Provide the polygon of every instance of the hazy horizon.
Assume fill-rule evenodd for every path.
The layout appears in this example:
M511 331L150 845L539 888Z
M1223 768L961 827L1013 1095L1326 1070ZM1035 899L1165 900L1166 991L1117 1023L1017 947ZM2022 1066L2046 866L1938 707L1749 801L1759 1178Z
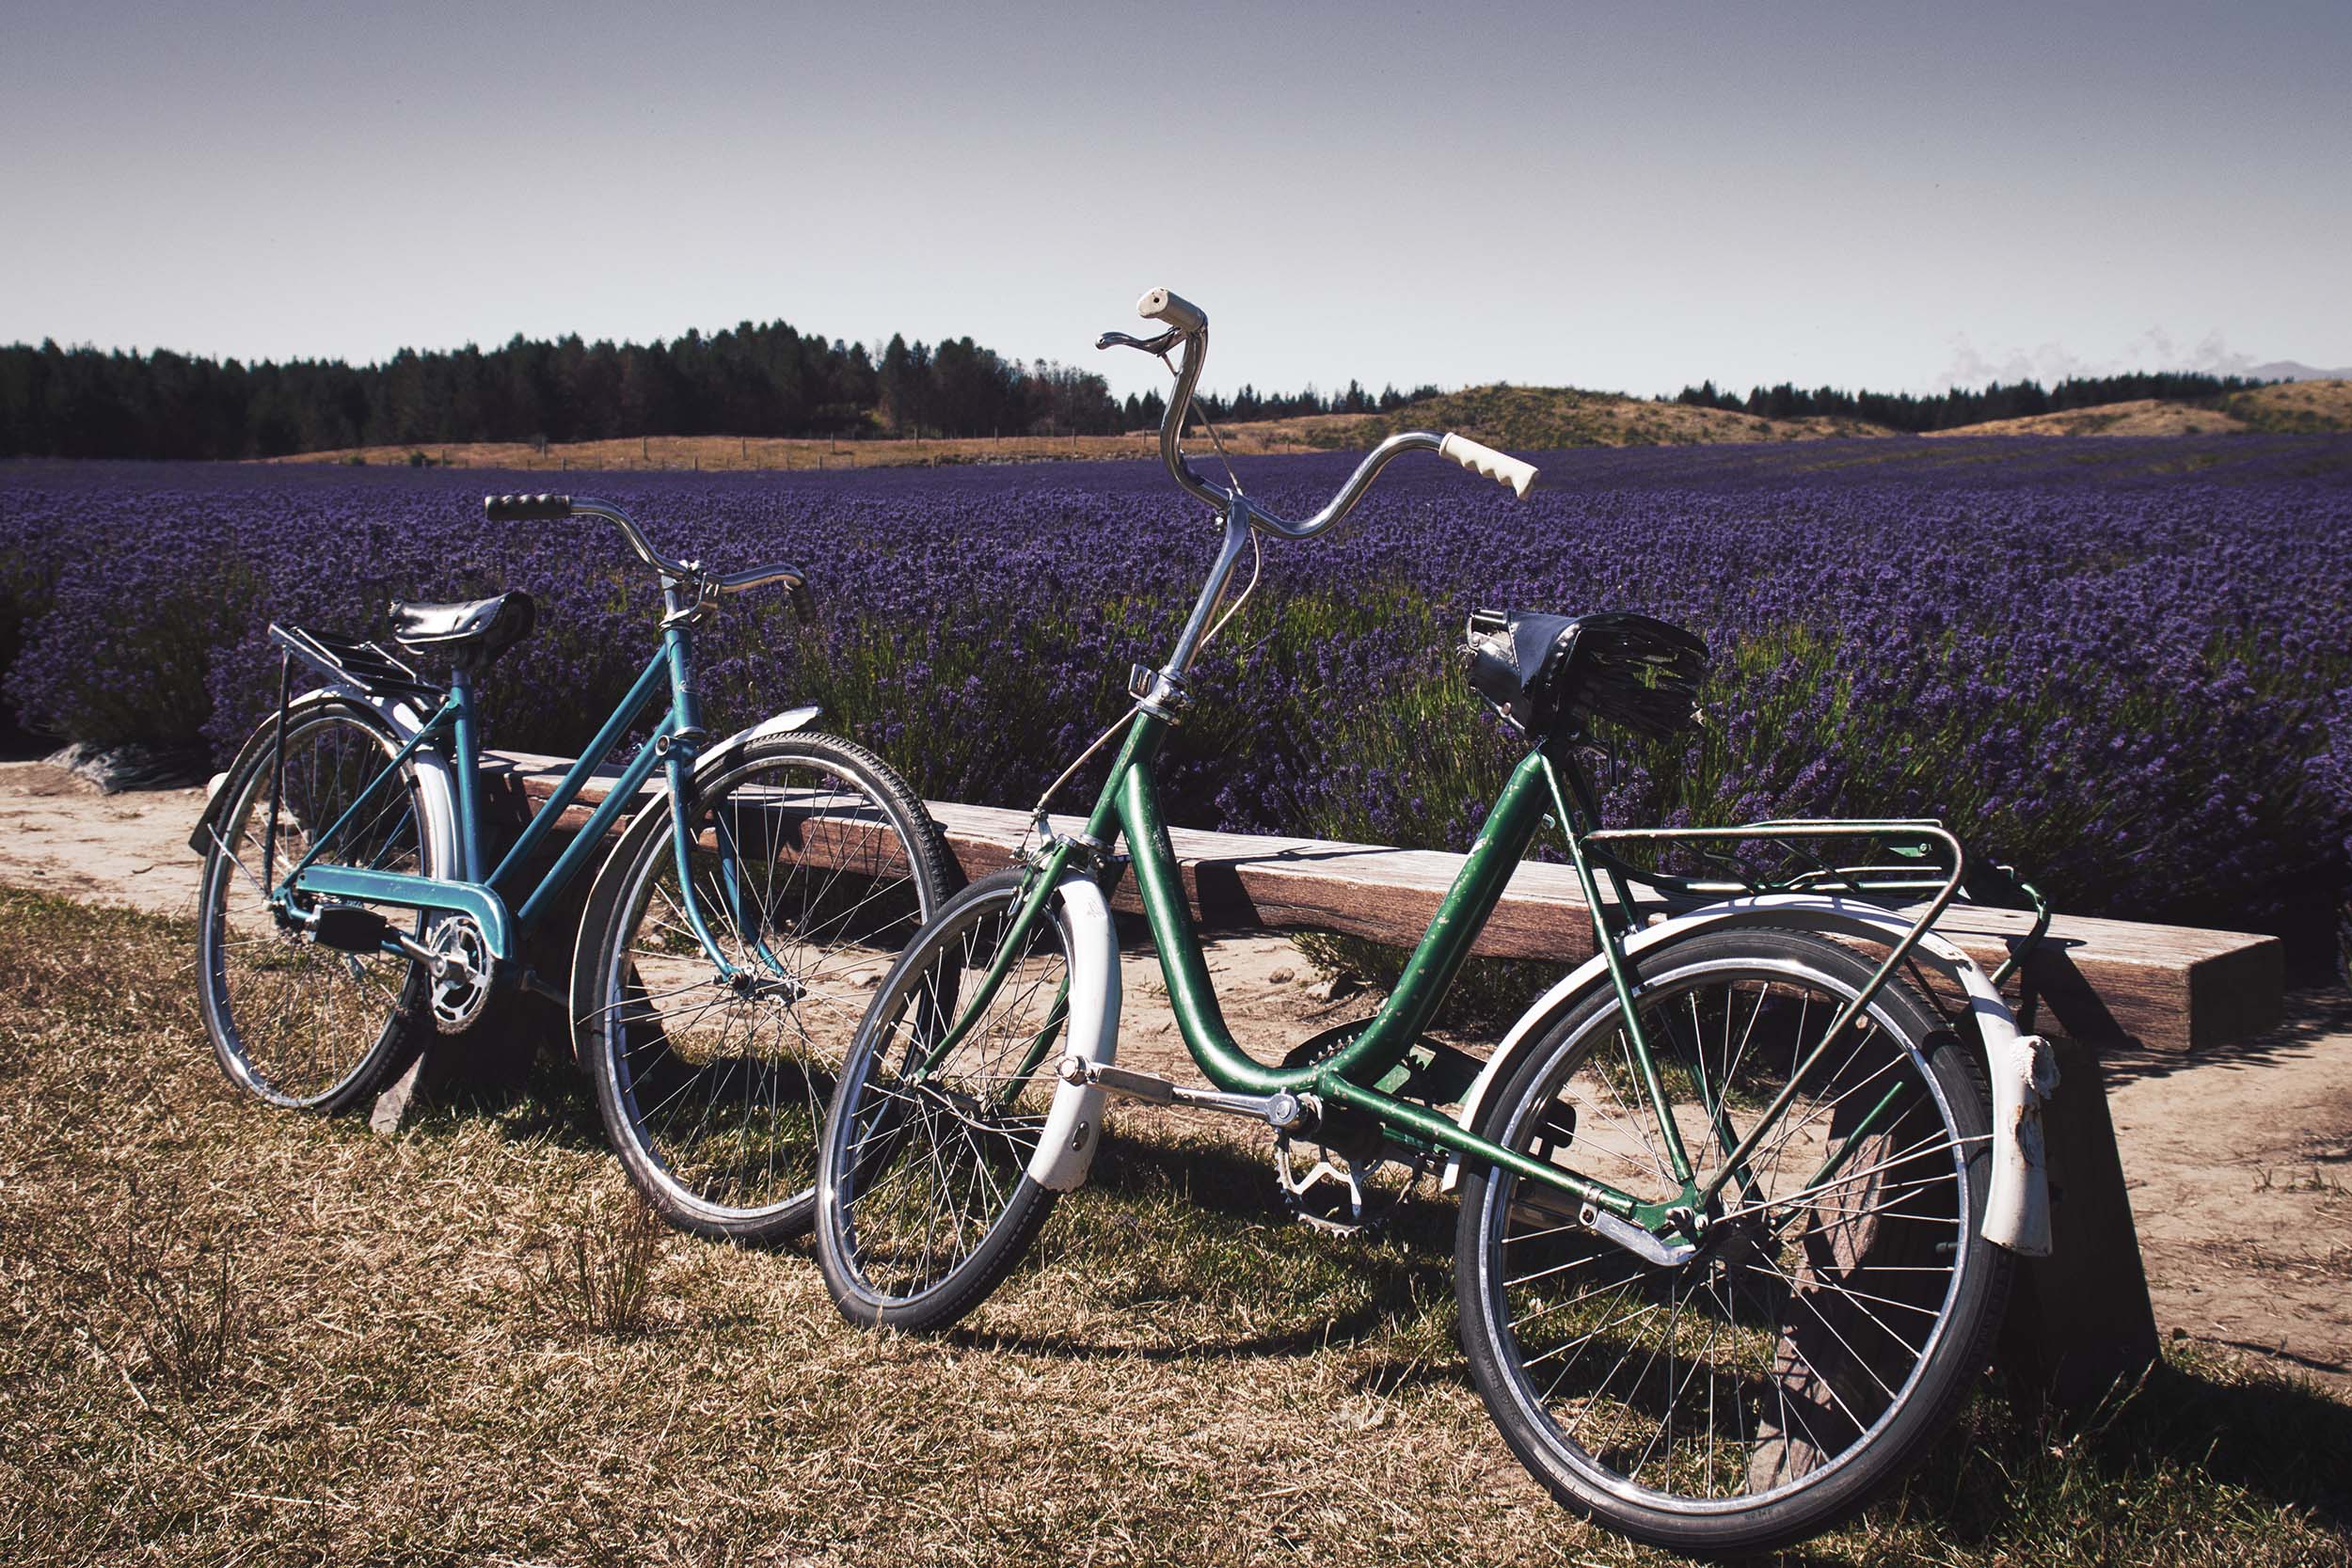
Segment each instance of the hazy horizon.
M641 341L776 318L834 340L972 338L1006 356L1100 369L1121 395L1161 383L1149 361L1090 353L1095 331L1130 325L1134 294L1162 282L1202 303L1217 325L1210 386L1563 384L1649 395L1703 380L1911 390L2117 371L2352 365L2352 7L1994 7L1916 14L1834 5L1789 13L1538 7L1133 10L1042 5L980 9L545 7L346 13L242 0L202 12L100 2L21 13L0 63L0 199L14 238L0 258L0 338L253 358L347 358L566 335Z

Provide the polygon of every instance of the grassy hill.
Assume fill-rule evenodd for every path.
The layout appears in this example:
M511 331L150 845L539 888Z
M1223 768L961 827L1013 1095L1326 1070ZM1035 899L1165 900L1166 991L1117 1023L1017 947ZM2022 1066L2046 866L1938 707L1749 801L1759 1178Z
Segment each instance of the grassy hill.
M1937 436L2004 436L2021 435L2151 436L2247 433L2315 434L2352 431L2352 380L2283 383L2192 401L2146 399L2011 420L1996 420L1933 433Z
M1447 394L1384 415L1324 415L1218 424L1228 451L1240 456L1366 449L1391 433L1412 429L1452 430L1505 450L1526 451L1604 446L1768 442L1891 434L1860 421L1820 418L1779 420L1577 389L1491 386ZM390 446L316 452L276 460L398 466L415 461L457 467L533 469L823 468L1148 458L1157 454L1156 432L1104 436L841 440L720 436L656 436L539 446L518 442Z
M1227 449L1237 456L1364 450L1389 435L1410 429L1453 430L1503 450L1526 451L1587 447L1772 442L1885 436L1896 433L1861 420L1822 417L1784 420L1573 388L1495 385L1447 393L1384 415L1321 415L1219 425ZM415 461L461 467L534 469L815 468L1151 458L1158 451L1155 433L1109 436L845 440L704 436L655 436L540 447L519 442L384 447L310 453L276 461L359 463L396 466ZM2352 431L2352 380L2279 384L2192 402L2143 400L1934 432L1938 436L2162 436L2250 432L2306 434Z

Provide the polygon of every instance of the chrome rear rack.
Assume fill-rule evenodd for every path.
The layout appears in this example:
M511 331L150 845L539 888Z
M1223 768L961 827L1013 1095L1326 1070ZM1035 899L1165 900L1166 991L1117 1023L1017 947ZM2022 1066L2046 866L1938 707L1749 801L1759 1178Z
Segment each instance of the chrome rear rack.
M389 699L407 699L429 710L441 704L444 689L429 681L399 657L373 641L357 641L326 636L272 623L268 627L269 640L291 655L335 679L344 681L371 694Z

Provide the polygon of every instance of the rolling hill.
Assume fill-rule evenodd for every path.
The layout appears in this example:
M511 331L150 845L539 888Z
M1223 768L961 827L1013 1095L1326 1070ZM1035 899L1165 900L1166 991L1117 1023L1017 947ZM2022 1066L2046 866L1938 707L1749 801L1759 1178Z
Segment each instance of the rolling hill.
M1937 437L2021 435L2141 436L2245 433L2317 434L2352 431L2352 380L2320 380L2280 383L2194 401L2141 400L1971 425L1931 434Z
M1239 455L1367 449L1388 435L1409 429L1454 430L1502 450L1527 451L1588 447L1776 442L1884 437L1897 433L1861 420L1819 417L1785 420L1579 389L1496 385L1443 394L1383 415L1320 415L1219 425L1228 451ZM523 443L434 444L314 452L275 461L397 465L412 461L514 468L814 468L1151 457L1157 450L1153 435L1142 432L1116 436L844 440L715 436L657 436L541 447ZM2288 382L2195 401L2140 400L1933 432L1935 438L2019 435L2142 436L2243 433L2313 434L2352 431L2352 380Z

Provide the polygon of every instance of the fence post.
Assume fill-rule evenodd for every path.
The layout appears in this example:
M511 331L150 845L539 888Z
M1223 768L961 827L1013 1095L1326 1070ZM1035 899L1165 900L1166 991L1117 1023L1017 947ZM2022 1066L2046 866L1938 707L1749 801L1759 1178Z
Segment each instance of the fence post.
M2077 1406L2106 1394L2119 1380L2134 1377L2160 1358L2160 1345L2097 1053L2090 1047L2065 1037L2050 1036L2059 1070L2058 1087L2043 1108L2043 1135L2052 1202L2053 1250L2050 1257L2020 1260L1994 1359L2010 1374L2062 1406Z

